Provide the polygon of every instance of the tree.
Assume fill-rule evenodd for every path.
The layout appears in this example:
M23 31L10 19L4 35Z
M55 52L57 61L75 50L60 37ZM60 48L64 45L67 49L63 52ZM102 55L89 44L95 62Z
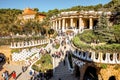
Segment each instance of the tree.
M120 43L120 23L119 25L115 25L112 27L113 29L114 38L116 43Z
M49 29L48 32L49 36L52 34L54 34L54 29Z
M46 33L46 29L43 27L42 26L40 32L41 30L41 35L45 35Z
M40 10L38 8L34 8L34 11L38 12Z
M97 25L94 29L94 31L93 29L94 33L98 35L98 39L100 39L100 37L104 39L104 41L108 41L107 42L109 41L111 37L109 36L111 36L110 31L108 25L108 21L106 17L106 15L102 14L99 19Z
M110 18L110 21L114 24L120 24L120 5L117 5L114 9L112 13L113 13Z

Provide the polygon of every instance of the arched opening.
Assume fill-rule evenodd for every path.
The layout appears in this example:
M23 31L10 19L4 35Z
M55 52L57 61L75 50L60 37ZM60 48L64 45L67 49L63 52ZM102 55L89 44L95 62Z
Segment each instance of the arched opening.
M120 54L117 53L117 59L119 62L120 58Z
M95 53L95 59L98 59L99 55L98 53Z
M78 78L80 78L80 73L79 66L77 65L75 65L75 76Z
M116 80L115 76L112 76L108 79L111 80Z
M104 61L106 58L106 54L104 53L102 57Z
M113 58L113 54L110 54L110 59L112 62Z
M89 58L91 58L92 54L93 53L89 52Z
M85 51L84 53L83 51L83 57L87 56L86 55Z
M98 80L98 77L96 68L89 66L86 70L86 72L85 72L83 80Z
M81 51L79 51L79 55L81 55Z

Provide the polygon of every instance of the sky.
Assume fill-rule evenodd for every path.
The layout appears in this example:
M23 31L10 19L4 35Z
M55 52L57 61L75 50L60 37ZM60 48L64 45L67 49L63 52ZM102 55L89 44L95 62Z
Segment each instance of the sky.
M38 8L41 13L43 11L47 12L48 10L52 10L56 8L58 9L62 9L71 8L71 7L81 5L82 6L86 6L99 4L102 3L100 4L105 4L111 1L112 0L0 0L0 8L8 8L15 9L13 8L17 9L21 9L22 10L28 7L31 8Z

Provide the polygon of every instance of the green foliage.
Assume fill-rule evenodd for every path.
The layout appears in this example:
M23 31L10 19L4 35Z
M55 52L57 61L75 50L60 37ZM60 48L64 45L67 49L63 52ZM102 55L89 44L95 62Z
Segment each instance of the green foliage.
M113 28L113 32L116 43L120 43L120 24L118 25L114 25Z
M113 53L115 52L119 53L120 51L120 44L118 44L120 40L120 34L119 36L120 32L120 28L119 25L114 26L111 28L113 28L112 31L108 31L106 28L105 31L102 32L102 34L101 33L97 34L90 30L90 31L87 30L85 31L81 34L75 36L72 41L73 41L73 44L77 47L84 50L89 50L90 49L94 50L98 52L106 52L104 53L108 52L112 53L111 52ZM96 40L99 39L101 44L101 42L105 44L93 46L91 44L87 44L93 42L93 40ZM104 39L106 36L109 37L107 40L104 40ZM104 33L106 35L103 36Z
M114 69L116 70L120 69L120 65L115 65Z
M57 49L60 47L60 43L58 43L54 46L56 50Z
M101 68L103 69L107 69L107 64L101 64Z
M80 40L86 42L86 43L90 43L94 41L92 40L96 40L97 38L92 30L87 30L85 31L81 34L79 36Z
M3 36L10 35L9 31L12 24L13 25L14 24L17 18L18 14L21 14L23 12L21 10L15 9L0 9L0 36Z
M96 46L95 49L100 51L103 52L111 52L109 53L113 52L112 53L116 52L119 53L120 51L120 44L106 44L104 45Z
M40 10L37 8L33 8L35 9L33 10L38 12Z
M108 27L108 22L105 14L102 14L99 19L98 22L96 29L102 29Z
M54 32L54 29L49 29L48 32L49 35L54 34L55 30Z
M81 39L77 36L75 36L72 41L73 41L73 44L77 47L84 50L90 49L92 47L89 45L85 45L87 44L80 40Z
M32 68L37 71L45 72L46 70L53 69L52 62L52 58L49 54L46 54L42 55L41 59L36 62L36 63L32 65Z
M12 48L11 53L19 53L20 52L19 49L13 49Z
M29 59L36 54L35 52L34 54L33 54L30 56L25 59L27 60Z

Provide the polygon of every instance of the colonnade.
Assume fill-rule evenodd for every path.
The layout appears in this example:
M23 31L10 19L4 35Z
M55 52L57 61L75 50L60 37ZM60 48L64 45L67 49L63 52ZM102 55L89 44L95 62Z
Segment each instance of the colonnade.
M52 28L56 30L65 30L70 28L75 29L82 30L87 28L88 29L93 29L94 26L96 26L96 24L101 14L103 13L108 16L106 17L109 18L111 14L111 12L107 12L97 11L79 11L81 12L75 11L69 11L67 12L62 12L56 16L52 16L50 19L51 21L51 25L52 23L51 28Z
M56 30L61 30L62 29L62 30L66 30L66 29L78 29L80 30L85 28L88 28L88 29L93 29L93 21L94 19L92 17L91 18L86 18L86 19L84 19L85 18L79 17L79 18L75 18L74 17L72 18L71 16L70 18L60 18L60 19L57 19L52 21L52 28ZM84 21L87 20L87 22ZM87 23L89 23L88 25ZM88 22L89 21L89 22Z

